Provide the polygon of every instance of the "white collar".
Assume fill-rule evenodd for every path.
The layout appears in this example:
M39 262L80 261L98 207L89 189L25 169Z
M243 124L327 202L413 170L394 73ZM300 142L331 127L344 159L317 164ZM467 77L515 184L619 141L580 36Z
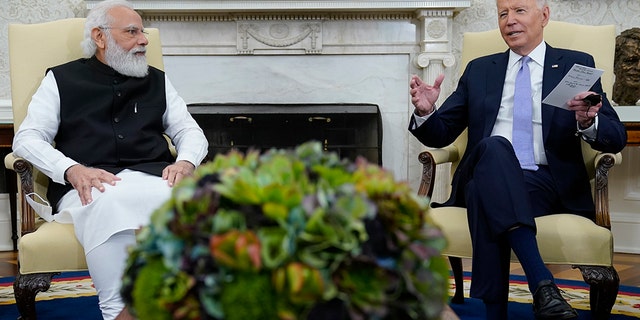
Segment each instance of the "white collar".
M545 55L546 49L546 44L543 40L537 47L532 50L528 56L535 62L540 66L544 66ZM509 59L508 66L512 67L523 57L509 49Z

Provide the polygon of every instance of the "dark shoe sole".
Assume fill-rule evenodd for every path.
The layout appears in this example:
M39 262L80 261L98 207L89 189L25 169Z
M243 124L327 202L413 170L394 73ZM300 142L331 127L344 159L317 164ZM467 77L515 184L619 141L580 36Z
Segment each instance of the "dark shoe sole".
M566 313L561 315L557 315L546 317L540 317L536 315L536 320L562 320L577 319L578 317L577 313L575 310L574 313Z

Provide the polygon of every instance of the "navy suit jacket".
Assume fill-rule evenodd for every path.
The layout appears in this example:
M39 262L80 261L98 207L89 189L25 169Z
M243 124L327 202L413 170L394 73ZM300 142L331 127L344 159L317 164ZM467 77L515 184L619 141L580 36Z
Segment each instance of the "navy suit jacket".
M509 55L508 51L500 53L478 58L469 63L459 81L457 88L435 112L420 127L413 129L415 119L411 116L410 132L425 145L431 147L443 147L452 143L468 127L468 143L465 154L460 162L462 167L468 153L478 142L491 134L499 110ZM594 218L594 206L588 176L582 156L581 147L582 138L576 135L577 125L574 112L548 105L542 103L542 122L544 146L549 168L554 178L564 206L572 213ZM596 150L615 153L620 152L626 144L626 130L603 92L600 79L590 90L603 95L603 104L598 115L597 139L588 143ZM588 66L595 66L593 57L583 52L554 48L547 44L543 77L542 98L546 97L575 63ZM451 198L443 205L464 206L464 186L459 186L454 175Z

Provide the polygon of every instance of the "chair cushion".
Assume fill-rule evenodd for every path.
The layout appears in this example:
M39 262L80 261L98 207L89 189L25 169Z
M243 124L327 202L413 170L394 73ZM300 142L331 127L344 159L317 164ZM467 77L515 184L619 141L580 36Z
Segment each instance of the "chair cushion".
M560 264L606 266L611 266L613 262L613 237L611 231L597 225L592 221L586 218L571 214L556 214L547 216L536 218L538 244L544 262L548 264ZM440 226L448 242L448 247L444 250L443 255L465 258L472 258L472 252L471 241L466 213L466 209L453 207L431 208L428 213L435 223ZM512 260L517 262L517 258L512 253Z
M75 237L73 224L63 224L55 222L45 222L36 231L23 235L20 239L18 245L20 272L22 274L40 273L74 271L87 270L84 251L82 247Z

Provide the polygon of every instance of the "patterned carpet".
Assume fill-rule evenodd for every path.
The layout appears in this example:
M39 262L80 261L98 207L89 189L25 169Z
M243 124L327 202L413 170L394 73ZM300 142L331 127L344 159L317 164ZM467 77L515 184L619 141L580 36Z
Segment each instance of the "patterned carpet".
M37 302L36 307L39 320L103 320L98 307L98 301L95 289L91 280L87 272L68 272L54 277L49 291L39 293L36 297ZM6 278L0 278L0 320L11 319L18 319L19 314L14 299L12 286L14 277L8 277Z
M580 312L582 310L586 311L590 310L589 303L589 294L588 287L585 283L580 281L556 279L556 283L561 290L564 298L576 309ZM617 298L616 302L612 310L612 315L620 315L635 318L640 318L640 288L636 287L621 286ZM510 285L509 301L529 305L526 308L529 314L531 309L530 305L533 300L524 276L511 276ZM470 279L469 274L465 272L464 283L465 298L469 298ZM450 290L452 296L455 288L452 281ZM476 304L482 305L481 301L469 301ZM458 312L456 305L451 306ZM474 299L466 299L465 304L470 300L476 300Z
M72 319L79 309L90 309L90 313L94 314L98 313L96 293L91 280L86 272L70 272L54 277L50 290L37 294L37 301L43 301L37 304L39 319ZM612 312L615 319L640 318L640 288L622 286L620 290ZM563 292L563 296L581 313L581 319L589 319L588 313L583 310L589 310L589 294L583 282L568 280L557 280L558 285ZM16 319L17 315L12 285L13 277L0 278L0 319ZM530 314L530 305L532 300L524 276L512 276L510 288L510 300L516 305L520 305L524 311L517 311ZM457 314L463 319L482 319L481 313L478 309L482 307L482 303L473 299L466 299L465 305L452 305ZM468 274L465 278L465 296L468 297L470 281ZM54 315L49 308L62 312L62 314ZM63 308L58 308L63 301L67 307ZM453 295L453 281L450 288ZM469 315L465 313L472 313L475 315ZM91 299L84 299L91 296ZM510 313L512 308L510 304Z
M54 277L50 288L48 291L39 293L36 297L37 301L50 300L65 298L75 298L80 297L95 296L96 292L91 279L86 272L68 272L61 275ZM6 305L15 303L12 286L13 282L13 277L7 278L0 278L0 305Z

